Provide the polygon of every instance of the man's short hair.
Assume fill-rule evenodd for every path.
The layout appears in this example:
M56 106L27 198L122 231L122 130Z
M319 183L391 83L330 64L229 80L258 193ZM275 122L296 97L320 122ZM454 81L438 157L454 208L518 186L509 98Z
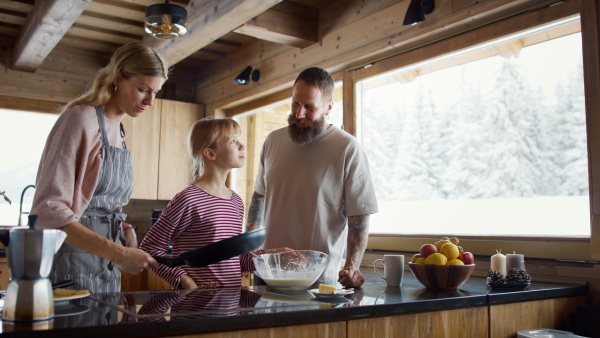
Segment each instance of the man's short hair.
M334 83L333 79L330 73L326 70L319 67L312 67L304 70L299 74L294 83L294 86L297 82L302 81L309 85L317 87L321 92L323 96L324 101L328 102L332 99L333 95Z

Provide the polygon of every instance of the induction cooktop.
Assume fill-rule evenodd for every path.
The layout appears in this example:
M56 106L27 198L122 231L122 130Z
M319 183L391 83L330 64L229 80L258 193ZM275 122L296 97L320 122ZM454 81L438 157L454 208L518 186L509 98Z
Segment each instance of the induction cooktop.
M138 321L151 321L230 316L245 314L271 313L318 309L331 302L315 298L311 293L305 290L293 292L287 291L271 290L267 287L258 287L251 288L243 287L237 288L201 289L190 291L162 291L107 293L96 293L89 296L94 300L123 312L123 316L134 318Z

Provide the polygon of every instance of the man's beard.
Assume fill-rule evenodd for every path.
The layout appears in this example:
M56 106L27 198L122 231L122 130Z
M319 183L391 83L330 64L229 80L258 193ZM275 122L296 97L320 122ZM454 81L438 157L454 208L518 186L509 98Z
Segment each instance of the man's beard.
M322 118L315 121L306 118L298 119L294 115L289 115L288 120L288 132L290 137L293 142L301 146L307 145L313 141L319 135L325 130L326 121Z

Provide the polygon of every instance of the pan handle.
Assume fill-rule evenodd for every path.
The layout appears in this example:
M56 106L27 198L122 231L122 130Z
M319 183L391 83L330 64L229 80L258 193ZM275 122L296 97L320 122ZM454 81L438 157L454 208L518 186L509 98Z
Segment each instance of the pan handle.
M172 268L183 264L183 260L178 257L174 258L170 258L158 256L152 256L157 262Z
M71 286L75 284L75 281L73 280L68 280L64 281L58 282L54 284L52 284L52 289L63 288Z

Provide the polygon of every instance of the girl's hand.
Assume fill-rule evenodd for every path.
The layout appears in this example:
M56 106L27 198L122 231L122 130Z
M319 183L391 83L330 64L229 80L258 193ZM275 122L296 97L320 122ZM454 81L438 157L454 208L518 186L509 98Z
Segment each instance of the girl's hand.
M199 289L214 289L218 287L218 283L217 281L214 281L210 282L204 283L198 286Z
M129 224L123 222L122 225L123 226L124 236L126 240L126 246L132 248L138 248L137 234L136 233L135 229Z
M182 289L185 290L194 290L199 288L197 284L195 282L189 275L182 275L181 277L180 284Z
M274 253L290 251L294 251L296 250L287 247L284 247L280 248L270 249L266 249L262 252L265 253Z

